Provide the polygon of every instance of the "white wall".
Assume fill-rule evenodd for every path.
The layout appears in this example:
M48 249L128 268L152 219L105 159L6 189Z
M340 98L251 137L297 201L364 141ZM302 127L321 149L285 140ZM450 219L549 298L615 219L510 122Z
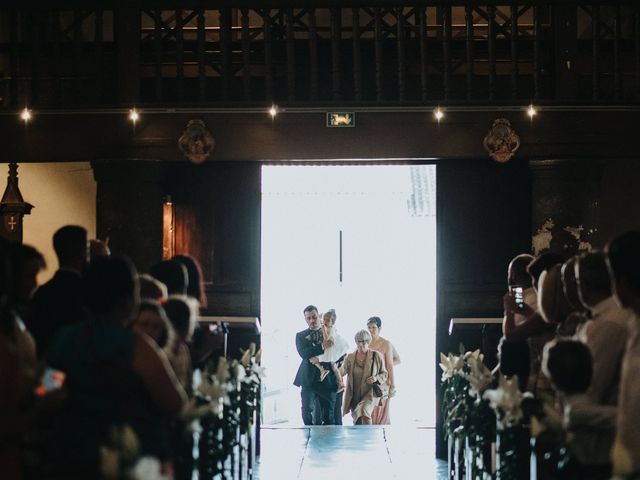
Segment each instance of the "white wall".
M24 243L32 245L44 255L48 267L38 278L40 285L48 280L58 268L57 260L52 243L52 236L57 229L68 224L80 225L87 229L89 238L95 238L96 226L96 182L89 162L74 162L70 163L20 163L18 169L19 187L25 201L34 205L32 213L24 218L23 237ZM6 183L0 180L3 192ZM4 172L8 172L7 164Z

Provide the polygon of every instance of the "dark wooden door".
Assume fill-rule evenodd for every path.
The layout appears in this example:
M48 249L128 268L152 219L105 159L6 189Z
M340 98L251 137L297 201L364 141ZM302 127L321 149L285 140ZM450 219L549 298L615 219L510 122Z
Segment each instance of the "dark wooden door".
M437 166L437 222L438 234L437 253L438 257L437 290L437 331L436 352L458 351L458 346L449 338L448 327L450 319L454 317L494 317L502 315L502 297L506 290L506 274L509 261L517 254L531 251L531 183L528 162L515 160L503 165L486 159L440 161ZM438 455L444 456L444 445L442 441L442 419L439 410L437 420ZM436 364L437 374L438 410L440 401L440 371L437 358Z

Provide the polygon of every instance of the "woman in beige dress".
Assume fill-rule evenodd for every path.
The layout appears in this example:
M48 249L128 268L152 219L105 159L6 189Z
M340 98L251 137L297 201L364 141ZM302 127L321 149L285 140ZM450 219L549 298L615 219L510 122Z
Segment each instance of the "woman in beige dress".
M342 375L348 375L343 404L343 415L351 412L354 425L371 425L374 407L379 403L380 399L374 396L372 388L373 383L385 384L387 380L387 372L383 356L368 347L372 337L367 330L360 330L355 336L357 351L348 354L340 370Z
M372 419L372 424L379 425L386 425L390 424L390 398L395 395L395 387L394 366L400 364L400 358L393 344L388 340L380 336L380 332L382 327L382 322L379 317L373 316L367 322L367 327L371 335L372 340L369 346L372 350L379 352L384 358L386 367L388 372L387 383L389 387L389 397L381 400L379 405L374 408Z

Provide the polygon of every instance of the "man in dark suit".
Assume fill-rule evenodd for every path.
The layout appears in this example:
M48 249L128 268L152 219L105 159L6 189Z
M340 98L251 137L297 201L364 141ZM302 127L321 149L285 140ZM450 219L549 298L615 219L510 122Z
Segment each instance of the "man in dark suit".
M299 354L302 359L293 384L301 387L302 418L305 425L314 425L312 411L317 398L320 405L320 412L321 419L316 418L316 424L329 425L335 424L333 414L335 402L335 390L329 390L321 383L319 369L310 363L308 359L322 354L324 350L332 345L332 340L324 340L317 308L311 304L304 309L304 317L309 329L296 333L296 347Z
M39 357L43 357L51 339L63 326L83 320L86 316L83 305L82 284L81 274L86 266L89 252L88 247L87 231L81 226L68 225L57 230L53 237L53 244L59 263L59 267L53 278L39 288L35 293L33 299L33 323L30 327L36 344Z

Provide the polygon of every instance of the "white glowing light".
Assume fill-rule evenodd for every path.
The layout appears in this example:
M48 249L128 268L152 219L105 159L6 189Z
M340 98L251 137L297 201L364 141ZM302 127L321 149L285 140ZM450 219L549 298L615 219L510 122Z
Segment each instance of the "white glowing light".
M537 113L537 110L532 104L528 106L527 110L527 114L532 120L534 117Z
M32 115L31 110L30 110L26 107L21 111L20 116L21 120L22 120L26 123L30 121L32 117Z
M129 110L129 120L133 122L134 124L138 121L140 116L138 112L135 108Z
M269 114L273 119L278 113L278 108L276 105L272 105L269 110Z
M434 117L439 123L444 116L444 112L439 108L441 107L437 107L434 111Z

